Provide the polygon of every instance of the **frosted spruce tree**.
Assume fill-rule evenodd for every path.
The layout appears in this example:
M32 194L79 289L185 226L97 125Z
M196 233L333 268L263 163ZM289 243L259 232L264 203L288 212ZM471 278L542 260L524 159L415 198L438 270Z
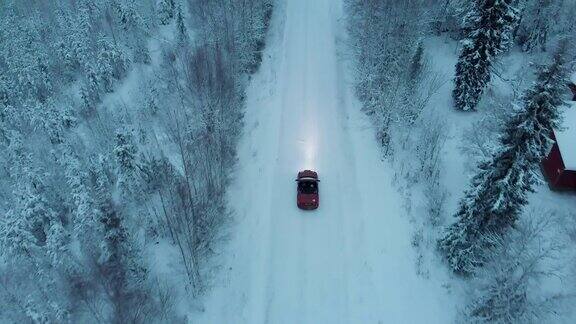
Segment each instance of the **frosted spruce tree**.
M179 6L177 9L176 17L177 41L180 46L186 46L188 43L188 37L189 33L185 23L182 11L182 8Z
M70 198L70 202L72 210L70 214L72 230L76 239L78 240L89 249L94 248L93 243L99 234L99 222L102 216L96 206L93 195L93 191L90 185L88 174L84 165L78 156L74 151L74 148L69 145L64 145L62 151L61 164L64 170L64 175Z
M409 65L408 74L408 80L413 88L415 81L421 77L425 67L425 63L424 56L425 56L423 42L419 42L410 61Z
M137 1L117 0L113 0L111 4L113 14L113 18L121 29L117 33L118 37L122 37L131 49L132 51L132 62L148 64L151 62L150 53L147 44L147 34L149 33L149 29L145 19L141 13L142 11L141 7L142 3Z
M464 275L472 273L476 267L481 266L485 260L485 249L491 245L486 240L486 236L502 234L515 223L523 206L527 204L527 194L533 190L533 185L539 181L538 164L548 153L553 142L549 136L552 129L558 125L560 117L559 108L564 103L562 96L566 86L567 71L563 57L564 50L560 50L554 57L553 61L549 66L541 68L534 86L525 93L523 100L523 105L507 123L499 142L499 149L486 161L479 165L477 174L473 177L471 185L461 202L456 216L458 220L448 230L445 236L439 240L439 248L455 272Z
M475 109L486 86L490 80L490 69L496 56L501 53L509 41L513 29L519 18L517 6L517 0L476 0L467 19L468 36L463 42L463 47L460 53L458 62L456 66L455 87L453 94L454 103L457 109L466 111Z
M136 198L140 196L141 187L139 183L140 175L139 175L138 148L133 135L131 131L121 129L116 133L115 140L115 145L113 151L117 164L118 185L123 198L127 200L131 197Z
M122 212L121 207L115 204L112 197L112 184L106 172L106 162L101 156L96 163L92 163L91 172L94 179L94 201L100 217L99 219L102 235L99 239L100 256L98 260L98 265L102 273L101 281L108 297L108 301L111 308L110 321L114 323L143 322L146 315L142 314L153 309L153 300L149 298L150 294L146 285L147 277L147 271L140 262L142 256L126 226L126 213ZM139 308L144 310L134 311Z
M168 25L174 17L175 13L175 4L174 0L160 0L157 6L157 13L159 21L161 25Z

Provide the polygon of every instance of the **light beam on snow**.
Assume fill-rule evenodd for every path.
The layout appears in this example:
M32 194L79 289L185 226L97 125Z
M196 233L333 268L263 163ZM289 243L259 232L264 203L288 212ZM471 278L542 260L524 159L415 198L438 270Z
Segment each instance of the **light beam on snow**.
M304 122L303 132L303 136L301 144L302 145L303 169L319 171L315 169L318 167L317 162L318 154L319 146L318 148L319 133L317 120L315 114L311 113L307 113ZM307 112L314 112L315 110L312 103L308 103L306 109Z
M309 139L305 142L304 147L304 169L306 169L315 170L316 164L316 156L317 150L316 141L313 139Z

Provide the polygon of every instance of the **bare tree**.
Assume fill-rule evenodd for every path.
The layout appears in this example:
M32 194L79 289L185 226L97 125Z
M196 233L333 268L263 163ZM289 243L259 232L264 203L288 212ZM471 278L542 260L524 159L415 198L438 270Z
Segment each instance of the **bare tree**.
M552 294L542 297L539 285L543 278L559 275L559 270L553 261L560 257L563 249L558 237L549 237L548 232L553 222L553 212L547 210L533 209L528 214L507 236L491 236L487 238L492 244L488 260L484 268L478 272L472 281L469 293L471 300L463 315L466 322L489 323L536 323L544 321L550 315L555 314L559 302L566 297L559 294Z

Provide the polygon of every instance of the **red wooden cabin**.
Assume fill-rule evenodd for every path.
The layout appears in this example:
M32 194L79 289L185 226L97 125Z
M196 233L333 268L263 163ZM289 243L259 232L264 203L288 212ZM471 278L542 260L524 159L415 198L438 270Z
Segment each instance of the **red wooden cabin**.
M571 82L568 84L568 88L569 87L571 91L573 96L572 101L576 101L576 84L575 82Z
M547 158L543 161L542 166L543 172L551 188L557 190L576 190L576 103L573 106L567 109L564 115L563 129L559 130L555 130L552 136L556 143L554 144L550 153Z
M575 72L571 75L570 79L570 83L569 81L568 87L569 87L571 91L573 96L572 101L576 101L576 72Z

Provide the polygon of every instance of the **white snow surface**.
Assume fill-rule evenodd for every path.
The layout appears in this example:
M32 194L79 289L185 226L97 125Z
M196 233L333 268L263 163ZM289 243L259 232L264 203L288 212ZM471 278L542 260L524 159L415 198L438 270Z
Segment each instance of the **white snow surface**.
M572 170L576 171L576 104L572 104L569 108L565 110L563 117L563 128L555 131L556 138L562 157L566 170Z
M456 303L439 280L422 278L416 275L414 251L410 240L412 228L401 206L401 198L391 183L393 173L387 162L382 161L372 127L353 95L350 77L346 77L347 68L337 54L336 41L343 36L342 0L291 0L277 6L262 67L254 77L248 91L245 133L239 148L239 163L235 181L228 192L228 201L236 217L231 239L222 255L224 264L211 292L206 297L204 311L191 314L193 321L201 323L448 323L453 321ZM296 174L304 168L318 171L320 180L320 208L315 211L301 211L296 206Z

